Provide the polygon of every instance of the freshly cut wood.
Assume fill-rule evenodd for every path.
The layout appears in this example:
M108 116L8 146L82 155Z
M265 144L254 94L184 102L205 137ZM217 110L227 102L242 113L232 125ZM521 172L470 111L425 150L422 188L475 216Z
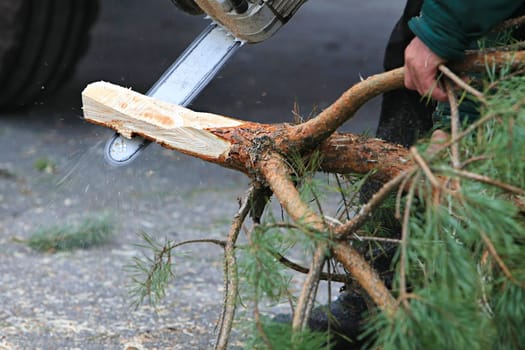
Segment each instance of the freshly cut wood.
M382 182L386 182L409 165L409 156L406 148L373 138L368 139L347 133L335 133L315 146L292 147L289 141L303 125L277 124L262 124L247 122L209 113L201 113L179 106L160 101L119 86L104 82L97 82L87 86L82 94L84 114L87 121L113 129L126 137L140 135L164 146L227 167L241 171L251 176L257 172L257 164L265 150L287 155L307 154L317 147L323 155L320 170L341 173L366 173L375 169L373 177Z
M230 150L230 143L204 129L211 128L234 127L241 125L242 121L213 114L195 112L183 107L164 102L107 82L97 82L88 85L82 93L84 116L87 121L113 129L125 137L130 138L134 135L139 135L161 144L165 147L210 160L219 158Z

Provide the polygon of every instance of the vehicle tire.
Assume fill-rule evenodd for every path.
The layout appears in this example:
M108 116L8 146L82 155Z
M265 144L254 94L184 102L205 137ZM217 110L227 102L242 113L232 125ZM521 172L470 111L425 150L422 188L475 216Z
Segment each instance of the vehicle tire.
M0 109L4 110L17 108L32 105L34 101L53 92L72 74L74 66L82 55L86 52L89 42L89 32L98 12L98 0L0 0Z

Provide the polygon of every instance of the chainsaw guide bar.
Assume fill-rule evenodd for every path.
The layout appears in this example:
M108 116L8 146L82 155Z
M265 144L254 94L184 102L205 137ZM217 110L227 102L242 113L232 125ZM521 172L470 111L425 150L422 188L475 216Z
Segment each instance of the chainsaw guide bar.
M147 93L148 96L167 102L183 106L188 106L208 84L218 72L244 42L235 38L226 30L216 24L211 24L202 32L152 87ZM130 139L116 133L106 144L104 153L106 162L112 165L119 166L126 165L133 161L150 142L139 136L135 136Z

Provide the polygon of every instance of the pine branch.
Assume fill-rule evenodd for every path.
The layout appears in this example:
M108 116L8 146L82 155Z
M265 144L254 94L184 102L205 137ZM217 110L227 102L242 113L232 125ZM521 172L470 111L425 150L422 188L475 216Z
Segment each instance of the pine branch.
M415 171L417 167L411 167L404 171L382 186L382 188L374 194L370 200L360 208L359 212L349 221L335 229L335 236L339 239L344 239L351 236L353 234L361 227L372 212L383 203L384 199L393 191L406 179L411 177Z
M502 189L503 191L511 193L520 196L525 196L525 190L521 188L507 184L503 182L490 178L490 177L467 171L456 169L452 169L445 167L433 167L434 170L439 171L467 179L476 181Z
M286 211L308 238L317 245L294 315L293 327L295 331L304 327L309 315L326 256L329 250L388 317L399 310L393 297L374 269L346 240L354 238L357 231L392 191L399 187L398 202L407 184L411 186L404 211L402 238L396 241L401 246L401 294L398 301L406 305L414 294L407 293L407 285L416 286L416 281L407 281L407 264L411 258L408 251L412 238L417 232L409 224L423 232L437 235L438 243L444 245L451 259L460 260L452 253L465 253L467 244L476 246L465 227L468 215L460 215L462 208L455 205L453 195L432 207L426 218L416 217L411 220L435 219L427 222L434 230L418 227L419 222L409 222L416 185L426 185L417 181L420 168L436 190L443 187L432 171L441 170L455 176L498 187L508 192L524 196L524 190L492 178L461 170L468 161L461 163L460 142L474 131L483 132L481 126L498 116L497 112L489 113L462 132L458 128L457 104L451 88L447 88L453 111L453 124L452 139L429 153L425 160L414 148L410 157L407 149L375 139L367 139L348 134L333 133L367 101L376 95L403 86L403 68L371 77L351 88L318 116L304 123L291 126L287 124L269 125L244 122L209 114L203 115L184 109L177 109L184 117L184 123L176 123L168 117L160 119L158 115L142 115L134 120L148 130L126 128L127 136L138 133L200 158L244 172L261 183L268 196L272 191ZM294 154L309 158L317 146L326 157L320 165L321 169L333 172L352 172L365 173L371 170L385 185L360 209L359 213L343 225L333 227L304 202L289 176L291 172L289 165ZM235 242L252 203L259 203L253 211L255 220L259 220L266 205L267 197L254 196L253 188L234 219L226 241L214 241L225 248L225 294L216 349L226 349L235 313L238 279L235 251ZM439 69L467 91L482 100L490 97L461 82L454 71L484 71L488 65L516 69L525 61L525 52L479 52L467 53L465 62L451 66L452 71L443 66ZM453 169L432 166L438 159L438 154L452 148ZM86 114L93 113L107 118L98 123L109 123L114 127L121 125L107 109L86 109ZM488 236L485 244L505 275L512 276ZM169 251L162 248L153 262L154 266L171 266ZM161 106L163 112L171 112L171 106L135 95L136 100L145 102L154 111ZM206 146L199 150L193 143L177 138L195 128L195 139L203 142ZM268 345L259 311L256 304L254 316L264 342ZM458 284L458 300L463 300L463 292L478 275ZM152 131L162 137L168 129L176 135L170 142L146 133ZM450 274L457 276L468 264L451 264ZM119 119L127 120L129 111L117 103ZM523 99L513 106L518 112L525 103ZM104 103L87 98L88 101L101 107ZM209 124L203 125L196 121L205 117ZM422 271L442 278L436 271ZM445 230L439 226L442 222L450 224ZM417 192L418 196L424 197L430 194ZM256 302L260 298L256 286ZM416 301L427 301L418 296ZM165 275L170 269L160 271ZM424 191L429 187L419 186Z
M294 331L302 331L306 328L308 319L311 311L311 306L315 300L316 292L322 268L326 259L326 255L328 250L326 242L319 242L315 251L307 277L303 283L303 286L299 297L297 301L296 308L293 316L292 327Z
M451 83L445 79L445 86L448 99L451 111L451 128L452 138L456 138L460 130L460 119L458 106L458 102L454 94ZM455 143L451 145L451 151L452 165L456 170L461 166L461 162L459 158L459 143Z
M224 293L223 308L219 323L220 323L217 341L215 347L216 350L226 350L230 336L231 331L235 314L236 304L236 300L238 293L238 281L237 266L235 254L235 245L243 223L250 211L250 204L253 200L254 196L256 192L255 187L251 187L241 205L240 209L234 217L226 242L224 253L224 285L225 289Z
M388 313L392 312L396 302L388 289L377 273L362 257L347 241L340 241L332 247L332 249L334 256L367 293L378 307L382 310Z
M401 241L399 239L383 237L369 236L358 235L357 233L354 233L352 237L349 237L355 239L359 241L373 241L390 243L394 243L399 244Z
M307 231L316 232L326 232L328 229L322 219L301 199L300 195L292 181L288 178L290 169L279 155L270 153L265 155L265 157L259 162L258 167L275 195L290 216L296 221L300 222L306 227ZM319 242L316 249L307 277L303 284L303 288L296 306L293 319L293 329L296 331L303 329L309 316L307 309L311 299L316 297L313 292L319 280L319 276L326 257L327 247L325 242Z
M204 238L206 239L195 239L183 241L171 244L167 248L171 250L184 245L200 243L208 243L217 245L223 248L225 248L225 247L227 243L225 240L212 239L208 239Z
M429 180L434 188L437 190L439 190L443 189L443 187L436 177L432 172L430 168L423 158L421 156L415 147L411 147L411 149L410 150L415 161L419 167L423 172Z
M444 74L444 75L454 82L458 86L474 96L481 102L485 104L487 103L483 93L468 84L453 72L446 66L442 64L437 68Z
M258 295L258 291L256 289L256 295L254 303L254 317L257 330L259 335L263 340L267 350L273 350L273 347L267 334L264 329L259 309L258 303L259 299Z
M299 194L292 181L288 179L289 168L281 159L279 155L272 154L268 154L259 162L258 167L274 193L283 207L287 212L295 221L299 221L309 227L313 230L322 232L327 230L322 221L301 199ZM367 292L378 306L382 309L387 309L393 305L395 301L386 287L375 271L354 248L344 241L333 242L332 250L335 257L355 279ZM379 198L383 198L399 184L407 173L404 173L390 183L386 185L373 197L371 201L380 202ZM334 231L335 237L343 238L342 236L345 230L340 230L341 226ZM319 262L322 249L318 247L316 254ZM310 290L312 286L308 286L305 290ZM306 298L302 298L306 304Z
M285 266L293 270L304 274L308 274L310 270L309 268L300 265L288 259L284 256L276 252L270 252L277 260ZM337 274L321 272L318 279L322 280L331 281L345 283L349 281L348 277L344 274ZM373 239L380 240L380 237L360 237L357 239L368 239L372 240Z
M409 230L409 223L411 211L415 193L416 184L419 180L419 174L417 174L411 186L409 192L407 196L405 208L403 217L401 237L400 250L400 260L399 264L400 287L399 299L403 304L408 309L408 301L406 297L407 293L406 271L407 257L407 250Z
M499 255L496 249L488 236L484 232L480 232L480 235L487 248L487 249L490 254L494 259L502 271L508 279L520 287L525 289L525 283L519 283L516 279L512 274L502 259Z

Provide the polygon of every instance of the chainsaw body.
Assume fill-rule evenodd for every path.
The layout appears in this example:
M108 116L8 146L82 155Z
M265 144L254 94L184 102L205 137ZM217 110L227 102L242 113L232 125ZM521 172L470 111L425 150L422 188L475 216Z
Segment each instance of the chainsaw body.
M193 0L198 7L205 13L239 39L251 43L257 43L265 40L272 35L294 15L299 8L307 0Z
M188 106L214 77L220 69L244 43L257 43L265 40L271 36L289 20L306 0L172 0L177 7L191 14L205 14L211 18L212 22L190 45L163 75L158 80L146 95L177 105ZM128 139L117 133L107 142L104 154L107 162L113 165L128 165L150 142L138 136Z

